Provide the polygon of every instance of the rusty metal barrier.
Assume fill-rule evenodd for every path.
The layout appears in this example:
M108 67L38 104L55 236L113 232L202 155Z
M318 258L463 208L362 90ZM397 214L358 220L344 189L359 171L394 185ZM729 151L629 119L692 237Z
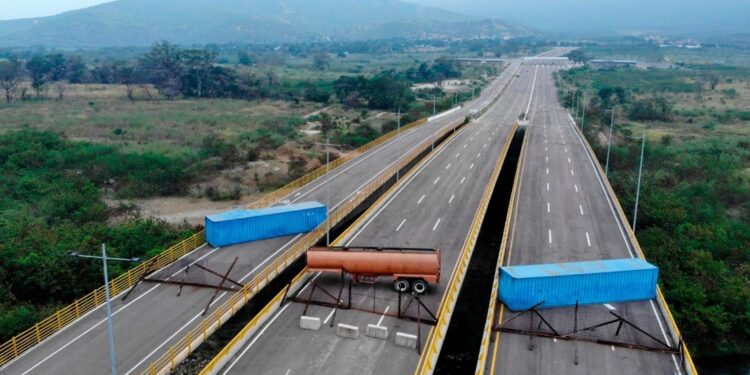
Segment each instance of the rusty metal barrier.
M105 302L105 288L102 286L80 298L24 331L13 337L8 341L0 345L0 366L16 358L28 350L88 313L92 311ZM172 246L149 260L138 265L110 281L110 289L112 297L128 289L137 283L143 274L149 270L156 270L176 260L205 243L205 234L203 230Z
M301 256L321 238L325 235L326 225L323 224L305 235L266 267L241 289L232 295L197 326L191 330L145 369L143 373L152 375L169 373L179 362L185 358L204 340L214 332L240 309L265 286ZM382 173L363 189L355 197L344 203L330 215L331 226L334 226L345 218L374 192L379 189L399 171L408 165L418 156L432 147L435 141L458 128L461 124L457 124L453 127L449 126L425 140L417 147L403 157Z
M503 149L498 158L472 222L467 240L464 244L460 257L453 270L451 279L441 301L437 314L438 324L430 329L424 349L414 373L416 375L423 375L432 374L446 334L459 292L471 258L479 232L504 160L519 124L515 123L509 134Z

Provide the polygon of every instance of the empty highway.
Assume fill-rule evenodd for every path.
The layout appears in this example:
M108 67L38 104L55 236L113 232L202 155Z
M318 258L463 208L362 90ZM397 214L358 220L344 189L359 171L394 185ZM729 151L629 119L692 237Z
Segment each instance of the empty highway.
M634 257L638 255L628 235L628 224L621 222L613 202L594 163L572 121L558 101L552 75L559 67L537 66L536 92L527 130L527 144L519 166L520 174L503 261L504 265L534 264ZM537 337L505 332L496 332L485 369L486 374L666 374L684 373L677 355L653 351L639 350L585 341L574 341ZM573 309L543 310L544 316L558 328L575 324L579 327L611 317L609 311L625 316L659 339L673 346L672 336L659 308L654 301L586 307L577 322L573 322ZM631 331L628 339L643 345L657 346L654 342ZM620 337L608 336L607 329L598 329L596 339L624 340L624 333ZM502 322L514 314L503 309L496 322ZM539 327L528 328L528 322L520 328L533 330ZM513 324L529 321L521 318Z
M202 321L202 313L215 291L210 288L186 286L178 297L179 286L166 284L141 283L125 302L118 298L113 300L114 325L118 371L126 375L140 373L152 361L167 350L169 346ZM1 374L97 374L109 372L109 365L105 309L102 305L0 369ZM418 127L402 132L399 136L361 155L330 172L330 197L333 210L356 195L365 186L411 150L441 130L461 122L468 114L489 104L492 100L513 77L514 65L491 83L476 100L468 103L462 109ZM292 245L301 236L291 236L220 248L204 245L167 267L154 273L151 277L179 281L185 266L198 263L222 274L228 269L235 258L239 259L229 277L241 283L248 281ZM324 176L284 198L280 204L314 200L326 203L326 190L324 186L329 177ZM219 278L191 267L191 278L204 283L218 284ZM215 307L224 301L232 292L222 291L210 306Z
M502 160L516 120L528 103L533 71L522 71L506 92L489 111L450 140L378 205L374 207L339 241L345 246L425 247L441 249L441 282L432 288L423 299L424 307L417 308L416 302L407 305L408 296L404 296L402 310L407 315L425 320L431 319L427 311L436 312L469 234L473 219L498 160ZM225 374L266 373L291 374L404 374L413 372L419 360L417 349L397 346L394 338L398 332L419 336L422 347L432 326L398 318L398 297L387 278L381 278L377 283L354 286L350 296L345 288L342 295L343 304L351 301L352 309L340 309L312 304L305 315L319 317L324 324L318 332L299 328L299 321L306 305L298 301L286 304L245 344L220 373ZM298 296L303 299L311 297L319 302L333 302L319 287L336 294L340 287L339 277L331 274L310 274L317 292L310 297L313 288L308 284ZM336 336L337 323L359 327L360 336L355 340ZM365 336L367 324L388 328L389 335L386 340Z

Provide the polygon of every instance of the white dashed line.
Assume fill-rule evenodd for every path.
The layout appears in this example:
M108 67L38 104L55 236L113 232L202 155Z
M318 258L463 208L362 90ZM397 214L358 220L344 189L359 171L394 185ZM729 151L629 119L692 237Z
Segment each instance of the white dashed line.
M567 158L568 163L571 163L571 159L569 158Z
M417 204L421 204L421 203L425 197L424 193L419 199L417 203Z
M327 324L330 319L336 310L335 307L329 314L326 318L323 323L326 324Z
M451 163L450 162L447 166L446 164L446 169L445 167L446 170L450 168L451 167Z
M481 154L482 153L478 153L477 156L477 158L479 158Z
M460 182L460 184L463 184L466 178L467 177L463 177Z
M441 218L438 218L438 219L434 225L432 229L434 231L435 231L439 224L441 220Z
M456 194L452 194L448 202L449 204L452 203L453 199L454 201L455 195Z
M588 247L591 247L591 243L589 234L587 231L585 234L586 236Z
M549 168L546 168L546 174L549 174Z
M572 176L574 176L574 172L571 168L570 172Z
M577 184L574 184L575 191L578 192L579 192L579 190L577 186Z
M434 180L433 184L437 184L437 183L440 179L440 177L438 177Z
M474 163L472 163L469 168L469 169L473 169Z
M386 306L386 307L377 324L377 326L381 326L383 320L389 310L390 306Z
M457 153L455 157L458 158L460 156L460 152L458 153Z
M583 209L581 204L579 204L580 215L581 213L582 217L584 214Z
M550 213L550 204L551 203L547 202L547 212Z
M548 232L548 240L551 245L552 242L552 236L551 229L549 229Z
M608 303L604 304L604 306L610 310L616 310L616 308L610 304Z
M545 156L545 162L548 162L548 156Z
M396 232L398 232L404 224L406 219L403 219L396 229Z
M547 189L548 192L550 190L550 186L548 182L546 185Z

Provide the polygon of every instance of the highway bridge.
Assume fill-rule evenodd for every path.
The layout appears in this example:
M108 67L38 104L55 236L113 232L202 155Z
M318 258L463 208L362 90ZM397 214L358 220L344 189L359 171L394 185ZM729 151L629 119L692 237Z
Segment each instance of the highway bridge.
M529 114L510 220L499 261L502 265L643 256L591 151L557 100L551 73L560 68L535 59L511 62L479 97L462 107L406 130L279 199L276 205L310 200L329 201L334 225L364 207L370 208L335 241L336 245L441 248L443 276L421 299L395 293L388 282L366 283L351 286L336 275L301 273L210 363L206 373L357 373L370 374L431 373L440 350L487 205L522 112ZM121 374L166 373L318 239L324 231L218 248L202 245L170 265L151 273L147 278L161 282L139 282L124 302L119 295L113 305L118 369ZM594 341L550 338L547 332L511 332L501 324L509 315L493 298L476 373L514 374L519 373L691 373L691 362L679 348L679 336L663 301L608 305L601 307L633 318L668 347L643 339L643 348L629 349L622 345L603 345ZM109 369L105 313L101 305L2 366L0 374L103 374ZM217 290L206 286L218 284L219 275L197 270L200 266L222 275L231 268L228 278L245 287L225 288L206 306ZM303 315L323 323L319 330L301 330L300 319ZM368 336L367 329L387 333L387 339ZM560 320L569 321L570 311L552 312ZM560 48L539 57L556 56L570 49ZM374 204L375 195L394 183ZM463 126L466 116L476 115L476 119ZM353 326L358 328L356 340L351 338Z
M560 67L537 65L535 94L513 194L513 202L501 252L501 265L517 265L637 257L644 257L592 152L571 118L559 103L552 73ZM492 374L632 374L656 373L663 374L687 373L680 349L679 336L663 301L651 301L590 306L576 311L572 308L546 310L541 313L552 327L548 327L537 318L530 327L530 313L503 324L516 314L495 303L494 297L488 327L494 326L488 355L481 355L477 373ZM646 332L641 332L627 324L618 330L617 323L592 331L578 333L586 340L571 340L574 336L566 336L575 324L580 328L614 320L613 312Z
M175 285L185 278L185 267L193 266L189 279L195 281L197 272L203 273L199 284L218 284L218 277L196 267L202 266L221 274L227 271L236 257L237 261L228 277L242 284L250 283L260 275L268 275L269 279L276 275L276 269L269 271L271 265L282 268L288 265L289 252L303 237L298 235L214 249L206 243L172 264L149 275L149 279L164 281L160 283L139 283L125 301L120 298L113 299L114 330L116 339L117 367L121 374L138 374L146 370L150 363L163 355L189 331L206 324L204 313L206 305L215 292L214 288ZM402 132L391 140L368 151L281 199L278 204L315 200L326 203L330 194L330 211L351 210L368 195L376 190L406 164L439 136L459 126L467 116L486 108L513 77L512 70L506 70L485 89L478 98L468 103L464 107ZM1 374L97 374L109 368L106 314L104 307L99 306L26 352L5 364L0 370ZM212 302L209 311L222 305L235 293L225 289ZM282 257L285 262L277 264ZM255 291L264 285L258 285Z

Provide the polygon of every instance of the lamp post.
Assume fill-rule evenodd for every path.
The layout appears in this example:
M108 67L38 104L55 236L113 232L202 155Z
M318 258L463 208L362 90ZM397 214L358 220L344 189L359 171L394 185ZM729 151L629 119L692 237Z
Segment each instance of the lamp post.
M111 260L115 261L134 262L140 262L141 258L118 258L108 257L106 251L106 243L101 245L102 256L85 255L72 251L67 254L71 256L80 258L101 259L103 264L104 282L105 288L106 306L108 327L109 351L111 366L111 371L112 375L117 375L116 366L115 345L114 341L113 324L111 307L109 283L107 262Z
M644 154L646 138L646 133L644 130L642 138L640 157L639 168L637 183L636 199L635 203L633 219L632 229L635 234L636 229L638 210L640 193L642 172L644 159Z
M326 137L325 148L326 146L326 183L325 181L326 189L326 207L327 211L326 220L326 246L330 246L330 212L331 208L330 201L330 157L329 146L342 146L337 144L330 144L330 137Z
M613 105L612 109L606 111L610 111L612 112L608 139L608 144L606 157L605 170L605 175L609 176L608 175L608 169L610 157L611 145L613 127L614 123L615 111L615 106Z

